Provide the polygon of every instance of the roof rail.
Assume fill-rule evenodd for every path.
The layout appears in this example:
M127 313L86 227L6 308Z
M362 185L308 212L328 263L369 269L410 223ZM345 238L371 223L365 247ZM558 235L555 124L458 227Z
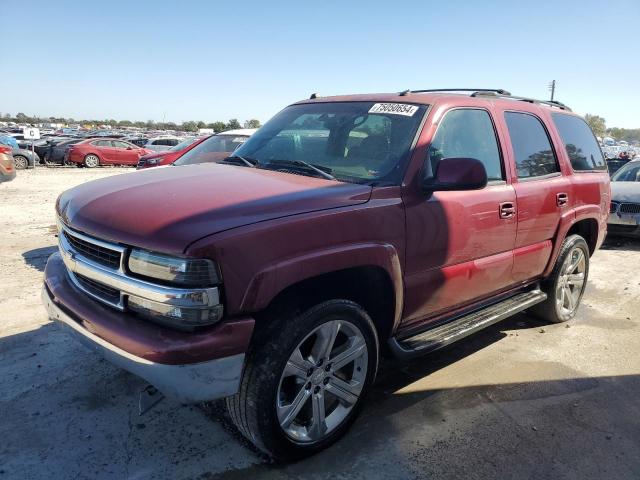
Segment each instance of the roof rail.
M432 89L412 90L408 89L403 91L398 94L401 96L405 96L411 93L420 93L443 92L454 92L459 91L464 92L468 91L473 92L491 92L496 93L502 95L511 95L510 92L503 89L484 89L462 88L441 88L437 89Z
M516 96L503 89L483 89L461 88L439 88L441 89L406 90L399 92L399 96L405 96L412 93L426 93L449 92L473 92L470 97L485 96L490 96L513 99L519 101L523 101L535 104L542 104L556 107L563 110L572 111L569 107L561 102L553 100L540 100L527 97Z
M534 104L542 104L551 106L556 107L560 109L568 111L573 111L568 106L561 102L554 100L542 100L508 94L503 94L498 92L482 91L477 91L471 95L472 97L483 96L493 96L512 99L515 100L527 102Z

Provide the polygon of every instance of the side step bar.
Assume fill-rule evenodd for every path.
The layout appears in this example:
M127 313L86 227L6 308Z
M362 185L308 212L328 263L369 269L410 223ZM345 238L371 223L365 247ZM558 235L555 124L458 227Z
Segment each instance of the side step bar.
M389 345L394 354L400 357L409 357L434 351L505 319L534 305L544 301L547 297L546 293L539 290L534 290L514 295L502 301L440 325L434 327L410 337L400 340L392 337L389 341Z

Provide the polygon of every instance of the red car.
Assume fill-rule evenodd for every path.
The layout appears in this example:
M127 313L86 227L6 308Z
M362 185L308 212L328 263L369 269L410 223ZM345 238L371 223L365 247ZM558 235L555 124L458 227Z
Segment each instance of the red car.
M10 146L0 144L0 183L12 180L16 177L16 172L14 162L12 155L12 150Z
M182 142L166 151L155 152L141 157L137 165L137 169L142 169L171 164L182 155L201 143L210 136L205 136L203 137L195 137L186 139Z
M60 195L56 205L60 250L49 258L44 275L43 300L51 318L111 362L147 380L162 393L188 404L226 397L227 410L241 433L266 453L282 462L319 452L340 438L354 421L374 381L382 351L403 359L437 350L526 309L548 323L566 322L585 311L578 309L587 283L590 259L605 238L610 206L609 174L599 144L586 122L563 104L514 96L503 90L422 91L309 98L285 108L225 159L179 168L156 169L86 182ZM505 364L518 357L517 351L503 357ZM198 155L196 148L176 162Z
M70 146L65 155L65 161L76 163L80 166L85 166L89 168L93 168L102 165L137 165L140 157L154 152L122 140L109 138L92 138Z

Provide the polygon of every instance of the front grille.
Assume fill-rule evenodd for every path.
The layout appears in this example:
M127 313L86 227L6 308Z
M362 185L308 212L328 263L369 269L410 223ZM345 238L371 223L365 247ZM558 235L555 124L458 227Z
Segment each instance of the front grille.
M619 212L621 213L634 214L640 214L640 204L636 203L621 203L619 208Z
M120 252L106 248L77 237L65 230L63 234L74 250L81 254L85 257L97 263L116 269L120 267L121 254Z
M78 274L74 275L82 287L91 293L111 303L118 303L120 299L120 292L117 290L101 283Z

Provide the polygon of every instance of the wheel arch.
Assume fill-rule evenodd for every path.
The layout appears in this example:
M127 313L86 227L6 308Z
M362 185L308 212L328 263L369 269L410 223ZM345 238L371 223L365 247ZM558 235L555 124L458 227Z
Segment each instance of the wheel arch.
M561 219L555 238L552 253L550 257L549 262L543 274L546 277L551 274L558 257L562 244L567 237L573 234L578 234L584 238L589 248L590 257L597 250L600 239L600 227L599 218L601 215L600 209L596 206L590 206L590 208L576 211L567 212Z
M283 310L293 310L300 311L325 300L340 298L354 301L363 307L372 318L382 341L387 338L395 329L401 317L403 301L403 285L399 259L393 245L370 245L354 245L306 255L275 264L257 274L250 283L242 301L241 310L258 312L256 316L258 322L263 317L282 314Z

